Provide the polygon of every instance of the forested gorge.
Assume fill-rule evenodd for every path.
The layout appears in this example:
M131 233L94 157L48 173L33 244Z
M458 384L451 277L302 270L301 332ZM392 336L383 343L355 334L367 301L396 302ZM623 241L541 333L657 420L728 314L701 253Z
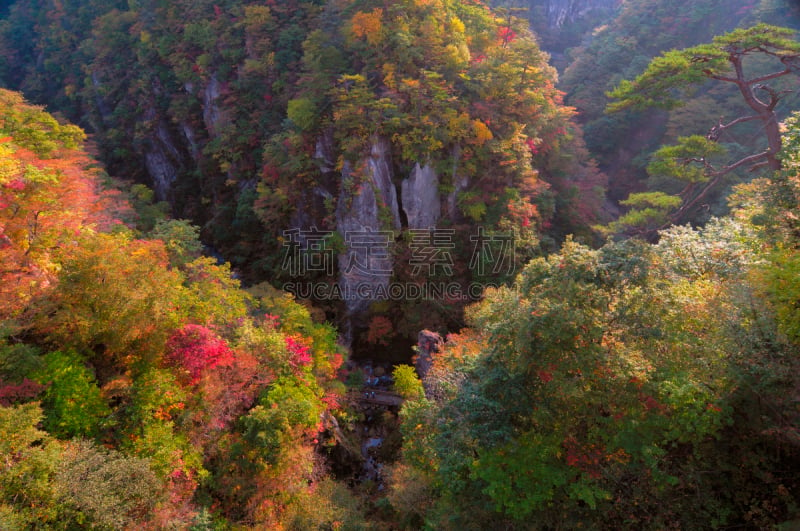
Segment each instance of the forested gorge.
M535 0L487 4L479 0L182 1L16 0L3 9L0 24L0 198L0 529L792 529L800 525L800 53L798 6L781 0ZM445 284L454 289L429 297L409 296ZM284 291L299 284L316 287L310 296Z

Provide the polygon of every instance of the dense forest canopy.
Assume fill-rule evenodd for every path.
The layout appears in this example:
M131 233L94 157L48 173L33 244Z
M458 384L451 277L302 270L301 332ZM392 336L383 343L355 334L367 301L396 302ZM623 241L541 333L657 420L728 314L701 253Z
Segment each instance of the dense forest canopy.
M535 0L488 5L479 0L136 2L16 0L0 18L0 162L0 529L700 529L797 527L800 483L800 310L800 115L796 8L780 0L721 2L714 0ZM297 297L278 288L303 284L344 292L369 287L356 298ZM401 285L421 290L445 284L459 289L425 297L373 295Z
M335 286L355 282L345 277L346 264L360 252L348 242L347 233L355 230L392 231L391 275L374 275L374 285L429 281L411 277L406 257L414 254L412 231L435 227L453 231L452 274L445 280L466 288L472 283L502 282L512 277L485 279L468 268L473 250L469 240L480 231L515 233L515 270L542 249L553 248L568 232L592 239L591 223L607 221L602 214L604 178L589 157L570 108L562 105L556 74L524 21L512 11L493 11L482 2L436 1L373 2L159 3L116 4L83 2L49 6L50 2L16 2L0 28L0 71L8 86L52 107L91 131L100 156L112 174L153 186L156 200L167 201L172 215L201 225L201 239L221 253L247 282L270 281L280 286L294 280L285 266L287 231L336 233L325 248L348 253L313 281ZM462 320L463 302L391 301L379 308L338 300L315 301L357 341L376 317L388 319L401 338L412 339L421 327L457 326ZM308 247L305 235L297 244Z

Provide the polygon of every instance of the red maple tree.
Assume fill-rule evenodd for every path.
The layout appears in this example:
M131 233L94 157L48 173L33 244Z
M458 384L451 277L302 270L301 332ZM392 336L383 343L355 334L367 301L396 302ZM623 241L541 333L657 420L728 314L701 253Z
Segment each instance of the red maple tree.
M185 370L188 374L191 384L198 383L204 371L213 367L230 365L233 361L233 353L225 341L208 328L200 325L187 324L172 335L166 344L165 361L170 365Z

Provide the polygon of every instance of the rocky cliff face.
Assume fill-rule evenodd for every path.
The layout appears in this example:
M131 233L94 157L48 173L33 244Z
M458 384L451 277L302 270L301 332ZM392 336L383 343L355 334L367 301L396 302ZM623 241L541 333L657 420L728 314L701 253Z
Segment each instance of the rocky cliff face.
M178 147L179 144L175 141L167 124L163 119L157 118L155 110L151 107L145 115L145 120L151 122L152 132L145 144L144 153L145 166L153 182L153 186L156 196L160 200L168 200L170 196L170 190L181 166L181 153Z
M143 153L146 170L152 181L156 197L160 200L170 200L170 192L176 177L190 158L196 164L201 158L202 144L205 139L214 138L227 121L228 117L218 100L222 94L222 86L213 74L206 85L197 92L202 102L202 126L197 130L186 121L182 121L174 129L152 105L143 116L143 122L147 123L151 132L145 141ZM188 93L194 93L195 87L188 82L183 89ZM153 94L156 98L163 90L158 86L153 86Z
M401 192L402 208L406 216L409 229L427 229L435 227L441 215L441 199L439 193L439 180L433 168L428 165L422 166L416 164L411 172L410 176L402 181Z
M345 298L346 311L351 323L367 310L371 302L382 299L391 278L393 265L390 250L394 230L401 229L398 201L393 176L389 141L376 137L372 143L370 154L364 165L363 175L355 175L349 163L344 164L336 214L336 230L344 238L345 250L338 258L340 276L339 285Z
M398 231L402 229L434 229L443 215L443 203L447 209L447 216L455 207L454 198L440 194L439 177L432 166L415 164L408 176L402 179L394 174L390 142L386 139L378 137L372 139L369 156L356 164L358 173L350 163L345 163L340 173L335 173L331 138L328 134L317 141L315 156L323 174L337 175L339 182L307 191L307 204L316 201L315 196L336 197L335 229L344 240L344 251L338 255L338 285L344 298L345 317L342 328L345 341L350 341L353 330L365 325L364 319L371 304L375 301L387 299L395 265L392 250ZM314 220L308 208L303 211L304 216L295 216L292 221L301 223L292 227L303 230L322 223L320 219Z
M604 10L611 10L620 4L621 0L545 0L546 10L549 28L560 28L567 24L576 22L593 11Z
M203 118L205 125L210 137L214 137L219 131L220 127L225 119L225 115L221 109L218 100L222 92L221 85L217 79L213 74L209 80L202 94L203 104Z
M444 341L440 334L427 330L423 330L418 333L417 348L417 353L414 357L413 362L417 370L419 377L424 381L433 364L433 359L443 346Z
M531 28L536 35L542 49L551 55L550 64L561 71L568 65L568 60L564 55L567 49L578 46L587 39L591 39L592 32L595 28L611 21L624 0L493 0L492 4L499 7L524 8L516 16L528 18Z

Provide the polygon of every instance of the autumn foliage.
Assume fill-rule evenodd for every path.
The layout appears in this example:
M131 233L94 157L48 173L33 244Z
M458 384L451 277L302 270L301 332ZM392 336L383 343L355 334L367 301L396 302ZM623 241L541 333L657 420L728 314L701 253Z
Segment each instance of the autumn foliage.
M166 343L165 360L171 365L187 372L190 382L194 384L198 382L204 372L220 365L230 365L233 360L232 352L225 341L208 328L199 325L187 324L172 335Z
M383 9L377 8L369 12L359 12L355 14L351 20L352 30L353 35L357 38L365 38L368 44L373 45L377 44L382 39L380 34L382 26L381 20L383 13Z
M606 209L606 177L594 163L558 87L556 71L523 20L479 0L142 2L43 2L15 0L0 22L0 78L91 127L92 137L9 91L0 90L0 529L270 529L281 530L416 529L789 529L800 520L800 362L797 355L800 338L800 115L783 122L781 171L734 190L731 215L658 232L658 241L596 241L589 226ZM456 294L377 302L352 319L343 338L330 322L356 306L323 301L322 309L274 288L287 277L286 224L335 229L357 200L379 195L368 179L380 165L399 208L383 197L368 205L391 242L392 281L490 285L471 306ZM407 185L424 173L435 177L430 196L452 262L424 278L411 270L418 236ZM359 367L339 341L387 355L424 327L447 336L421 377L411 365ZM608 45L587 70L623 64L626 76L647 62L640 53L660 32L616 38L600 27L591 40ZM602 117L588 136L610 156L648 158L615 117ZM620 11L682 24L688 16L637 7L693 5L692 29L722 0L627 0ZM657 169L703 177L678 161L689 145L706 150L690 163L708 165L720 154L702 134L650 161ZM765 72L750 96L791 102ZM719 75L713 63L727 60L716 51L677 75ZM330 259L351 243L333 232L300 257L323 249ZM475 235L513 236L513 252L505 256L499 239L474 254ZM784 50L767 53L796 71L798 43L785 42ZM671 195L647 193L637 199L651 208L677 206ZM737 36L763 49L763 26ZM112 174L139 184L112 180L89 154L98 151ZM657 115L645 116L654 130L663 128ZM682 119L706 104L700 97Z
M46 291L52 284L57 267L53 255L57 250L74 245L77 238L86 231L107 230L120 222L118 217L126 214L125 204L118 200L118 194L102 190L99 184L100 172L85 153L78 146L85 134L75 126L61 124L39 107L28 104L16 93L0 89L0 148L0 265L0 317L16 317L26 304Z
M289 489L313 499L315 482L321 477L312 460L322 412L340 409L341 385L330 382L344 359L332 326L315 323L306 309L287 297L246 293L231 275L230 265L199 256L199 229L182 220L147 223L149 235L134 228L136 218L120 194L104 189L103 174L80 146L84 136L78 127L63 125L13 92L0 93L0 201L0 441L16 441L13 449L0 448L0 528L13 521L12 528L103 527L190 528L205 518L255 522L275 529L295 502L280 495ZM153 212L139 189L133 200L148 217ZM109 450L100 451L87 441L65 442L74 437L99 441ZM258 430L250 438L246 426Z
M296 368L301 368L310 365L312 361L312 358L310 348L304 344L305 342L302 337L287 335L284 340L289 356L289 363Z

